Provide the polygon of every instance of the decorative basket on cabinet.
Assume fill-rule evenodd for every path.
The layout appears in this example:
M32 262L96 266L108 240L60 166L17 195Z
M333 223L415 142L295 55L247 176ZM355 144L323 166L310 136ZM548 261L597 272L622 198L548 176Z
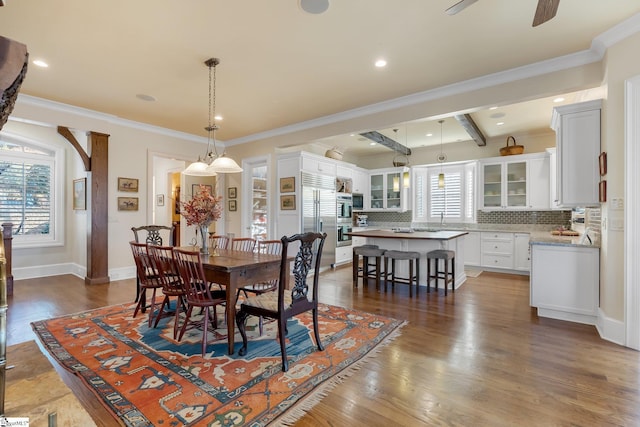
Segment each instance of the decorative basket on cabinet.
M522 145L516 145L516 141L514 137L512 136L508 136L507 139L506 144L508 144L504 147L500 148L500 155L502 156L515 155L522 154L524 151L524 146ZM514 145L509 145L512 140L513 144Z

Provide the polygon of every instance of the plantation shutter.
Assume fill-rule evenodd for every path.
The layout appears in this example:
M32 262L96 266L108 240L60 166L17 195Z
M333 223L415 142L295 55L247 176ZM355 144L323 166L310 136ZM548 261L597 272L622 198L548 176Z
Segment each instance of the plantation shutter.
M429 209L429 215L432 220L439 219L442 212L445 219L454 219L460 221L463 219L462 201L462 174L458 167L456 170L451 170L447 171L443 170L445 178L445 184L444 188L438 188L438 177L439 171L434 169L430 174L430 178L429 182L431 195L430 199L431 203Z

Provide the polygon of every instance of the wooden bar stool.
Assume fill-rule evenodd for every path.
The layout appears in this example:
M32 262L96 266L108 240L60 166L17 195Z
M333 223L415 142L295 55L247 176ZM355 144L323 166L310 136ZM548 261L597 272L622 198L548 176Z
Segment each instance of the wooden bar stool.
M359 254L360 249L367 248L378 249L379 247L378 245L366 244L365 245L357 246L353 247L352 254L352 276L353 286L357 288L357 282L359 277L363 277L363 271L365 267L369 269L375 265L365 266L363 263L363 267L359 267L360 257L360 252Z
M385 269L384 273L385 285L385 293L387 288L387 278L389 274L388 265L388 261L391 260L391 278L392 290L395 289L395 285L396 281L403 283L407 283L409 287L410 296L413 296L413 281L415 278L416 288L416 296L419 292L419 265L420 253L413 251L404 251L390 250L385 252L384 256L385 258ZM405 260L409 261L409 274L408 278L402 278L396 277L395 270L396 260ZM415 275L414 272L414 267L415 269Z
M379 287L379 283L381 275L381 264L382 256L387 252L383 249L375 248L362 248L358 250L359 255L363 257L363 267L362 271L363 287L366 283L367 287L369 279L375 279L376 289L380 288ZM369 258L375 258L375 265L373 269L369 268L370 264Z
M444 279L444 286L445 296L447 295L448 283L451 282L452 292L455 292L455 251L447 250L434 250L427 253L427 292L430 292L430 285L431 279L435 279L435 289L437 292L438 286L438 279ZM443 260L444 264L444 272L439 272L439 260ZM431 260L434 260L435 266L435 274L431 275ZM449 261L451 265L450 272L449 271Z

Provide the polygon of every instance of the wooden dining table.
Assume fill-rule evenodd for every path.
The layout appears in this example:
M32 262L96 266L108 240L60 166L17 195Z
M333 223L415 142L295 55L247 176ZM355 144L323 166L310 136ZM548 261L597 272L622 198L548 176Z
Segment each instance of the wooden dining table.
M211 249L209 255L202 255L201 258L203 263L204 271L208 281L225 286L227 291L226 312L226 319L228 335L228 354L232 355L234 351L236 300L237 289L246 285L278 279L280 275L281 256L254 252L237 251L217 248ZM288 281L289 273L289 263L287 263L285 276ZM193 246L180 247L186 250L194 250Z

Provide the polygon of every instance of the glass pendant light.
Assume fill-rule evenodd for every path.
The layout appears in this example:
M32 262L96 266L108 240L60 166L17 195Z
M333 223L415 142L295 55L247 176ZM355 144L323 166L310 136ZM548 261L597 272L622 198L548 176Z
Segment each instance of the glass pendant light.
M441 167L440 168L440 172L438 176L438 188L445 188L445 176L443 172L443 163L446 159L446 155L443 154L442 145L443 147L443 132L442 128L443 126L444 120L439 120L440 128L440 153L437 158L440 163Z

